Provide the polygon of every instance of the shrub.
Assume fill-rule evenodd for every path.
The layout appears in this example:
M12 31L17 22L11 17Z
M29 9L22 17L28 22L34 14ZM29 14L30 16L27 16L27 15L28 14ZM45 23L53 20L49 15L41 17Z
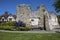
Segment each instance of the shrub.
M10 21L8 22L4 22L0 23L0 26L14 26L12 25L16 22Z
M26 28L24 27L19 27L18 30L23 31L25 31Z
M2 25L4 26L0 26L0 29L10 30L14 30L16 28L13 26L7 26L9 25L6 26Z
M12 25L16 22L12 21L10 21L5 23L8 25L11 26L14 26Z
M27 25L21 21L18 21L18 25L24 27Z
M21 21L17 21L19 22L15 22L13 25L13 26L18 27L23 26L21 27L25 27L27 25Z
M27 31L31 29L27 27L26 27L19 27L18 30L25 31Z
M0 24L0 29L4 29L3 28Z
M1 22L0 25L0 29L10 30L14 30L16 28L12 25L16 22L10 21L8 22Z
M30 30L31 29L29 25L27 28L26 26L26 30Z
M16 21L13 25L13 26L18 27L19 27L18 23Z
M28 25L25 27L20 26L18 29L19 30L23 31L27 31L31 29L29 25Z
M26 26L26 24L22 24L26 27L21 26L17 28L19 29L17 30L26 31L27 31L31 29L30 26L29 22Z

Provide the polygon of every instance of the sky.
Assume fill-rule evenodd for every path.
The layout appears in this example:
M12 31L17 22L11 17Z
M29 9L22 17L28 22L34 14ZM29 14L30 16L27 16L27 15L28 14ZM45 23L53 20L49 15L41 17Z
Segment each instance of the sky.
M47 11L51 11L56 12L54 7L51 5L53 4L55 0L0 0L0 15L4 14L5 11L8 11L9 13L16 14L16 9L17 5L22 4L26 4L30 5L31 9L32 10L36 10L38 8L36 7L42 4L44 4L46 7ZM58 15L60 14L58 13L57 13Z

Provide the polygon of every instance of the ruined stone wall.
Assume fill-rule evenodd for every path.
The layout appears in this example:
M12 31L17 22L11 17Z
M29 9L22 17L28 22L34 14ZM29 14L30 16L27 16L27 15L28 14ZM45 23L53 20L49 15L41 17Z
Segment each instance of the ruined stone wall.
M35 18L39 19L38 26L39 27L44 27L44 13L45 9L44 5L39 6L36 11L32 11L28 5L20 5L18 6L17 7L17 21L20 20L21 20L27 24L28 24L29 20L30 19Z
M46 7L44 5L38 6L36 11L33 11L31 10L29 5L21 4L23 5L18 5L17 8L17 19L15 20L19 21L20 20L27 24L30 24L30 19L34 18L35 20L35 18L39 19L38 26L38 27L42 27L44 29L45 26L45 30L51 30L50 27L50 25L52 29L53 25L52 27L49 23L51 23L50 20L51 20L50 17L52 18L52 15L51 17L52 13L50 16L50 14L47 10L46 12ZM57 21L56 14L55 16L53 15L56 19ZM44 23L45 21L45 25ZM57 23L56 21L55 23ZM44 20L44 18L45 18L45 19ZM55 24L55 26L56 26L56 25Z
M17 6L17 21L20 20L26 23L28 18L29 18L30 11L31 11L29 6L27 5L23 5L25 4Z

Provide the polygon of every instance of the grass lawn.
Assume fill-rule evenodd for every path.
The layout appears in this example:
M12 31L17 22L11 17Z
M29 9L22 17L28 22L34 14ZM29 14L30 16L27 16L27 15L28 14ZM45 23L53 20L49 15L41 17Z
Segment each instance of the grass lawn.
M60 40L60 34L56 33L12 33L4 32L0 32L0 40Z

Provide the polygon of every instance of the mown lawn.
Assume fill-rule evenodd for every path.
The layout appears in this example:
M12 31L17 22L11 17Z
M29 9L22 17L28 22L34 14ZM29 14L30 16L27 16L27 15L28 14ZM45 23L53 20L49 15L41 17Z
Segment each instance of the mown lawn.
M12 33L4 32L0 32L0 40L60 40L60 34L56 33Z

